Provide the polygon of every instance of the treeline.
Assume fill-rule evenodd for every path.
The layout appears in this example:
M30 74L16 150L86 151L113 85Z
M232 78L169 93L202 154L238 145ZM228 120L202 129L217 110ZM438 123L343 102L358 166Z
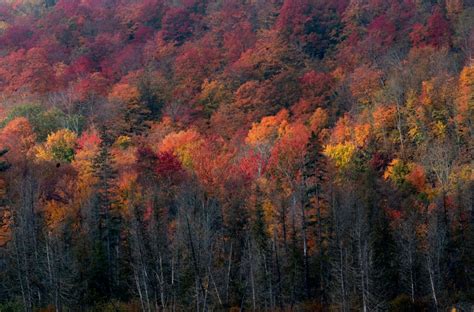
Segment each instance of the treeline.
M181 1L146 0L50 1L16 1L0 4L0 90L2 95L0 134L0 311L353 311L431 311L472 309L474 302L473 116L474 102L474 4L469 0L423 1L398 0L384 1Z

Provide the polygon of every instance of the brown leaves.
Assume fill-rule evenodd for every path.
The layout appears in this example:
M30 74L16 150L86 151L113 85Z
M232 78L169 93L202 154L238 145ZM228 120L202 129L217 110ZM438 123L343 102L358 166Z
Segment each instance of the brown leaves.
M356 68L351 76L351 82L350 89L352 94L360 103L364 105L368 105L374 102L375 97L377 93L382 87L382 71L370 67L364 64L363 66Z

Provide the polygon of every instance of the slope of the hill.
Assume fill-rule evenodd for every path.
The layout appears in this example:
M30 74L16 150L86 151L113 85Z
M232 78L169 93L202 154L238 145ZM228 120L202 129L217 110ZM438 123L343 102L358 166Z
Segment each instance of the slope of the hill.
M0 154L0 309L37 310L227 310L381 310L404 311L472 307L474 288L473 134L474 84L474 4L472 0L218 0L38 0L0 2L0 149L7 149Z

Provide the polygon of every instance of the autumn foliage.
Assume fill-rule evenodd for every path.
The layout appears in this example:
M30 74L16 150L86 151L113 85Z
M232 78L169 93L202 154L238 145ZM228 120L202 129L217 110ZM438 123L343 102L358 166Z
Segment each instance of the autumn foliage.
M472 1L351 0L217 1L189 0L29 0L0 2L0 311L190 311L381 311L468 311L474 303L473 123L474 115L474 6Z

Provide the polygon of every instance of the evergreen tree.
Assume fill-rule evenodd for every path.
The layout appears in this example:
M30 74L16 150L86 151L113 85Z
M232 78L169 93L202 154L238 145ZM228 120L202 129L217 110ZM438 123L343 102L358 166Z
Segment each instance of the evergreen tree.
M265 220L264 210L262 200L262 195L259 187L257 185L256 189L255 210L255 219L252 226L253 235L256 242L259 248L265 253L268 249L268 235L267 226Z
M6 171L9 167L10 169L10 165L7 161L3 160L1 161L0 162L0 172ZM4 156L8 151L8 149L2 149L4 150L0 150L0 157Z
M97 233L94 239L96 253L92 253L93 261L106 261L107 280L98 282L107 285L109 292L109 296L115 295L114 288L118 285L119 266L120 233L121 229L121 216L117 210L116 195L116 179L117 173L114 167L114 161L110 152L111 138L106 132L104 128L101 132L101 142L99 151L93 162L93 167L94 175L97 181L95 185L96 195L95 206L98 218ZM94 264L91 268L102 267L102 264ZM105 254L105 257L95 257L94 254L100 255Z
M152 73L147 73L139 82L138 87L140 94L139 100L141 104L142 108L142 112L147 115L143 116L146 120L157 120L161 115L161 111L164 105L163 92L158 92L160 91L157 85L153 83L152 77Z
M149 127L146 122L151 118L151 112L147 105L152 105L147 102L149 101L153 101L153 99L140 99L140 97L130 99L127 103L124 118L125 134L140 134L147 130Z
M315 226L317 241L318 254L317 258L318 274L317 278L319 287L318 292L321 300L325 299L325 285L327 264L324 259L326 252L323 247L323 230L324 226L323 222L322 205L324 203L323 192L323 188L326 178L326 162L325 157L322 152L322 147L316 133L312 132L311 136L307 145L307 149L303 171L304 186L303 203L305 211L310 211L315 206L315 215L309 216L308 221L303 226ZM309 285L314 285L310 279L309 272L309 266L308 259L305 259L305 273L307 277L307 296L312 290Z
M375 275L373 279L376 290L376 294L379 299L384 298L387 300L393 300L399 292L399 269L397 265L397 251L395 242L391 232L389 223L385 214L381 210L378 220L374 220L374 222L371 234L371 240L373 256L373 269Z

